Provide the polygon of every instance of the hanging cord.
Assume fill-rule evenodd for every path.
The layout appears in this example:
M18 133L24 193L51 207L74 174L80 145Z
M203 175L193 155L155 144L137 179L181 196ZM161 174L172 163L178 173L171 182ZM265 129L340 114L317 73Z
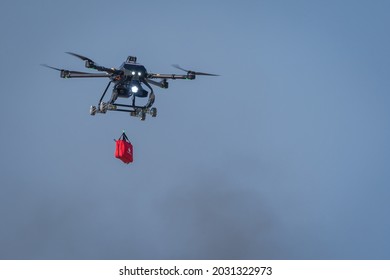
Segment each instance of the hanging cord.
M125 140L130 143L130 141L125 133L125 130L123 130L121 136L117 139L120 140ZM114 139L112 139L116 142L118 140Z
M123 140L125 140L130 143L130 141L127 136L125 132L125 131L124 129L121 136Z

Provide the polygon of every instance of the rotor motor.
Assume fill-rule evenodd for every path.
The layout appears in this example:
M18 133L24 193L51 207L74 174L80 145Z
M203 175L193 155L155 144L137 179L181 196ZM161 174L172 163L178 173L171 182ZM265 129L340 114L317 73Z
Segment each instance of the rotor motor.
M93 68L95 66L94 62L90 61L91 60L86 60L85 63L85 67L88 68Z

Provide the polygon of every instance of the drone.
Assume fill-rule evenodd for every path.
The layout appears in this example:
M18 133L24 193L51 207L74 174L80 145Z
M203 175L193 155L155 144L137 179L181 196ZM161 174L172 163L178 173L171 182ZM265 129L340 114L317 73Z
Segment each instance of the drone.
M93 116L99 113L105 114L108 111L128 112L133 117L137 117L144 121L148 113L153 117L157 117L157 108L153 107L155 96L153 89L151 85L166 89L168 88L168 80L184 79L185 80L193 80L198 76L219 76L219 75L183 69L178 65L171 65L174 67L187 73L185 74L163 74L149 73L143 65L137 63L137 58L134 56L128 56L125 62L123 62L119 69L105 67L98 64L91 59L81 55L71 52L66 53L85 61L85 67L89 69L93 69L102 73L90 73L61 69L50 66L46 64L41 65L49 68L59 71L61 78L106 78L110 79L101 97L97 106L90 106L90 114ZM103 100L111 84L113 84L111 98L105 102ZM117 103L117 98L124 98L131 99L130 104ZM137 105L136 99L147 99L146 104L142 105Z

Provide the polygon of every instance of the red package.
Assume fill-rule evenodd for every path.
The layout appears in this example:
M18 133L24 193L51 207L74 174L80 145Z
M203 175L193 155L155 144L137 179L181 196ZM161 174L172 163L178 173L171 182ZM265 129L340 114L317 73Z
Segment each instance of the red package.
M131 143L125 134L124 132L121 137L117 140L116 139L116 144L115 157L121 160L125 163L127 164L131 162L133 162L133 147Z

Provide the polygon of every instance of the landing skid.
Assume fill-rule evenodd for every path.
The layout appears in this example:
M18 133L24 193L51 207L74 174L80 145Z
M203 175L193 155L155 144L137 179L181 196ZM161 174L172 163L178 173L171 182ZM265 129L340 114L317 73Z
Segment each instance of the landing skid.
M129 112L131 117L139 117L143 122L146 118L147 113L153 117L157 117L157 108L153 107L152 108L137 106L131 106L123 104L109 104L104 102L100 102L100 103L97 107L95 106L91 106L90 109L90 115L94 116L98 113L100 113L104 114L108 111L110 111Z

